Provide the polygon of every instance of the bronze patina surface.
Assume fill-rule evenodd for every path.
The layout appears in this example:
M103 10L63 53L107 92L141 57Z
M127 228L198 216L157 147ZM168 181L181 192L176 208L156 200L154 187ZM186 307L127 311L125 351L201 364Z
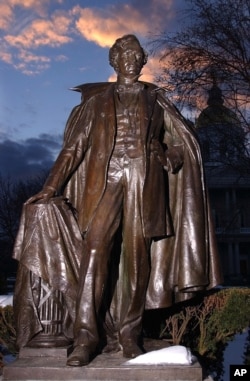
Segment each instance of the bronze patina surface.
M64 144L42 190L27 201L24 207L13 256L20 261L14 298L14 305L17 327L17 340L19 347L30 346L56 346L56 340L65 345L62 336L74 343L74 349L66 363L71 366L87 365L97 350L109 353L122 351L124 357L130 358L139 355L143 350L140 344L143 310L167 307L176 302L190 298L197 292L212 288L221 282L217 251L199 144L195 133L171 102L167 99L164 89L139 80L142 69L147 60L147 55L134 35L127 35L118 39L110 49L109 60L117 74L117 82L85 84L73 88L82 94L82 102L72 110L65 129ZM44 330L50 323L57 328L48 330L51 340L44 335ZM52 301L44 303L50 297Z

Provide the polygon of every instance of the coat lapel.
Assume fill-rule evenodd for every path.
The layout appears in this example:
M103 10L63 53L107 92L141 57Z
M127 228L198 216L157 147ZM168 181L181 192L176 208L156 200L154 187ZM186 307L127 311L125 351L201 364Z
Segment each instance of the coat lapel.
M148 132L149 125L153 116L154 107L156 99L156 94L148 84L142 82L144 86L144 88L139 98L139 107L140 119L142 122L141 126L142 130L142 136L147 137L149 130ZM110 83L103 97L104 101L100 106L106 116L105 120L107 129L113 128L115 132L116 124L115 99L114 100L115 83Z

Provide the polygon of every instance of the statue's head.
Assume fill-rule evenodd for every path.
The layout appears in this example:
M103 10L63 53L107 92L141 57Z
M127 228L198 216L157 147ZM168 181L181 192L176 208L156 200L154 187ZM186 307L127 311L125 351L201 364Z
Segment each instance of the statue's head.
M122 37L116 40L114 44L110 49L109 54L109 60L110 64L118 74L129 75L139 75L142 68L146 63L148 58L147 54L141 46L139 40L134 35L130 34Z

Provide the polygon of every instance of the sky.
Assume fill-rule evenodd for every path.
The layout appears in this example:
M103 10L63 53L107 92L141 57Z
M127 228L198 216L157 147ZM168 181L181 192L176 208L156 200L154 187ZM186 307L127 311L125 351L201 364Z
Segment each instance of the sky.
M115 40L125 34L131 33L136 35L145 49L150 51L149 39L163 31L174 31L178 26L178 18L186 4L186 0L18 0L0 0L0 175L9 177L15 180L35 176L44 168L50 168L61 148L64 128L71 109L80 102L80 94L69 89L77 85L91 82L114 81L116 77L108 61L108 50ZM160 69L158 57L151 55L147 64L143 69L142 80L153 82Z

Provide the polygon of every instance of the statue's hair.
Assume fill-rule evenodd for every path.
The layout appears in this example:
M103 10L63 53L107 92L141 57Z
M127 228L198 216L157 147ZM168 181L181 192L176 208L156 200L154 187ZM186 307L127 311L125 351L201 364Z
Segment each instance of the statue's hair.
M109 51L109 62L112 67L116 70L117 66L117 61L119 56L120 50L124 48L124 47L129 41L133 41L137 43L139 47L140 47L144 57L144 60L143 65L145 65L147 63L148 55L145 50L141 47L140 43L136 36L131 34L127 34L129 35L125 35L122 37L117 39Z

